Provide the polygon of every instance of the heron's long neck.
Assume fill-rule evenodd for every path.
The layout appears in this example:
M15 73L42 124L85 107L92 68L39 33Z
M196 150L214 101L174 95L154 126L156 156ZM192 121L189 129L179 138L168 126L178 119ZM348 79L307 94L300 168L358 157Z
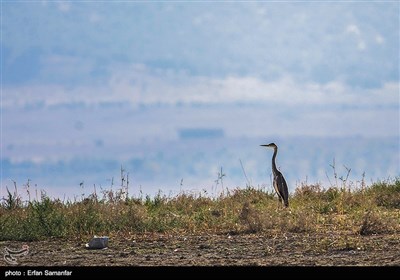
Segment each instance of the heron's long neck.
M277 148L274 148L274 151L272 159L272 168L275 172L277 170L275 161L277 153Z

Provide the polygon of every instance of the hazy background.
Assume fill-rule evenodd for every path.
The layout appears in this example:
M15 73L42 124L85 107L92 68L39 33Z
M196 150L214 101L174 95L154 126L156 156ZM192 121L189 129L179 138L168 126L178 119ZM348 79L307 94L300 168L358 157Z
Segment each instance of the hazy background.
M271 151L258 145L274 142L279 146L277 164L287 179L291 193L301 182L322 183L328 188L334 182L332 165L334 160L339 177L347 174L346 167L351 169L349 180L356 186L364 176L367 183L400 176L399 119L399 2L221 2L157 2L1 1L1 196L6 196L6 187L13 190L14 180L22 193L28 181L32 189L43 190L54 196L89 194L96 185L97 190L119 187L121 166L129 177L130 194L154 194L159 190L166 194L174 194L180 191L203 191L214 195L224 188L245 187L249 182L252 186L271 188ZM221 168L224 176L216 183Z

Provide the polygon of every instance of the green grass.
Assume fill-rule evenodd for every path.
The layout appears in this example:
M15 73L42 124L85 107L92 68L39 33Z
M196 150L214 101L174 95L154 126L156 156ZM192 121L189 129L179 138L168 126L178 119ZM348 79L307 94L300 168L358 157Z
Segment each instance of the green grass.
M0 206L0 240L42 240L50 238L73 238L86 239L94 235L122 236L127 237L137 234L150 232L195 234L212 233L225 234L293 232L298 233L315 233L348 232L358 235L385 234L400 233L400 178L383 182L378 182L361 188L335 187L324 188L319 185L300 185L290 196L290 207L286 209L279 205L276 195L272 192L249 187L227 191L215 198L200 194L189 194L184 192L172 197L159 194L152 198L148 196L144 198L122 196L123 189L112 191L103 191L103 196L99 198L95 192L86 197L82 196L80 200L63 202L58 199L51 199L43 192L40 198L24 203L17 191L11 192L7 189L7 196L2 198Z

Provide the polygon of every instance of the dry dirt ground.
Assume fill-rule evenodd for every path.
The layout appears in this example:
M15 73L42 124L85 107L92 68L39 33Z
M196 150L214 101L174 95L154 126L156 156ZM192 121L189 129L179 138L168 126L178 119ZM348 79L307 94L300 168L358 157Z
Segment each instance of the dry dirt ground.
M354 234L334 234L329 235L301 234L284 234L192 235L175 235L155 234L139 235L129 238L110 238L108 248L94 250L87 249L84 242L73 240L53 240L29 242L5 241L0 242L0 253L5 253L4 249L20 250L24 244L29 246L29 251L26 255L16 256L17 265L9 265L1 255L0 265L13 267L24 266L30 267L43 266L184 266L393 266L400 267L400 234L393 234L362 236Z

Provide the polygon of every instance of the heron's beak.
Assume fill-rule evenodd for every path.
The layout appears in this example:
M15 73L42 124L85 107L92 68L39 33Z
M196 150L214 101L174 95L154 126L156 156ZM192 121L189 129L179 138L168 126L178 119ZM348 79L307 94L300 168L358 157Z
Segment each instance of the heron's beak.
M259 146L269 147L269 145L265 144L261 145Z

